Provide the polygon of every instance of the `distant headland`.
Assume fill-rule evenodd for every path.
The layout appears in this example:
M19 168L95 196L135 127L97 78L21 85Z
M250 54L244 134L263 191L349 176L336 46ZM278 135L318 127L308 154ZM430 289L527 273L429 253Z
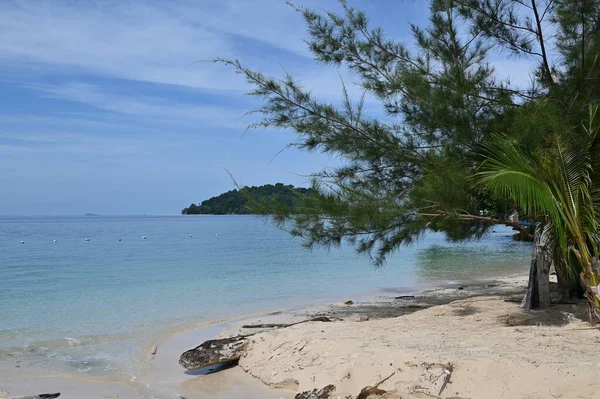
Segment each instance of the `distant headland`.
M203 214L212 214L216 215L235 214L255 214L248 206L248 199L249 197L258 202L268 199L289 206L293 206L298 200L298 194L304 195L313 193L313 189L308 188L296 187L292 185L285 185L281 182L274 185L270 184L259 186L245 187L243 195L238 189L228 191L219 195L203 201L198 205L193 203L181 211L182 215Z

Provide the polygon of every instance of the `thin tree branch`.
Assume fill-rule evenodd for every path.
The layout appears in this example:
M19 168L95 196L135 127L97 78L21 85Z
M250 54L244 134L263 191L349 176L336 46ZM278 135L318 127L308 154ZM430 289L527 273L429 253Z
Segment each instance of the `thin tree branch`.
M531 0L532 7L536 21L537 29L537 35L540 46L545 73L547 75L548 83L552 85L554 84L550 67L546 51L544 38L543 33L542 24L541 26L542 21L539 15L535 0Z
M418 213L419 216L428 217L441 217L448 216L457 217L461 220L475 220L483 222L496 224L500 224L511 227L525 234L530 238L532 238L531 234L527 230L527 228L519 224L519 223L504 219L499 219L490 217L480 216L468 214L459 214L447 212L440 212L436 213Z

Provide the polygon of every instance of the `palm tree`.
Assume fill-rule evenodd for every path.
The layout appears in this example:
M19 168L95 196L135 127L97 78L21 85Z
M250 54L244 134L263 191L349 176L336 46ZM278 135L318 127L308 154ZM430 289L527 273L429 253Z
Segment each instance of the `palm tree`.
M483 185L498 197L508 198L516 203L523 213L539 220L538 238L545 223L555 254L555 267L558 273L564 271L572 276L577 274L586 289L585 295L589 300L591 316L600 321L600 300L598 294L599 275L592 260L599 255L600 243L599 224L600 208L600 140L598 136L600 125L596 121L598 106L591 106L589 110L589 118L580 128L546 133L544 144L534 151L526 151L517 140L506 135L496 135L485 147L485 160L476 176L477 183Z

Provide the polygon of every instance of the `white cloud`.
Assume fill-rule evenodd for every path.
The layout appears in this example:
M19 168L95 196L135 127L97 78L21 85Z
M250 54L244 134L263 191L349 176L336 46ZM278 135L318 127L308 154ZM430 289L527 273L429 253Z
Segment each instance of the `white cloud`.
M117 94L89 83L72 82L67 84L57 85L39 85L33 86L42 92L45 97L78 102L103 110L125 115L140 117L146 122L159 121L166 123L178 124L188 126L242 128L245 122L240 121L246 110L242 108L204 104L197 104L178 101L170 97L156 97L137 94Z
M318 93L339 96L339 79L335 77L330 68L314 63L303 41L308 36L301 16L283 0L221 0L137 1L69 2L64 0L42 1L0 2L0 60L4 65L1 72L6 75L25 71L29 74L71 74L81 72L155 83L171 84L211 90L242 92L248 90L243 78L224 66L203 63L190 65L194 61L212 59L216 57L239 58L251 67L276 74L280 71L279 62ZM363 5L369 9L374 25L382 24L398 34L398 23L391 24L389 13L383 13L368 2ZM337 0L298 0L297 3L311 8L340 10ZM515 62L508 72L522 83L525 62ZM297 56L287 61L285 55L264 49L286 49ZM402 8L398 7L391 14L403 15L401 26L407 25ZM266 48L256 48L247 40L262 44ZM326 79L318 78L323 72L334 77ZM317 80L319 85L310 85L311 80ZM357 6L361 8L360 1L353 1Z
M0 134L0 153L5 157L19 153L40 153L89 155L93 154L108 157L126 158L133 153L150 153L151 146L139 140L126 139L115 137L101 137L89 135L82 132L69 132L59 131L57 132L45 132L45 134L6 132ZM3 143L7 138L9 142Z
M338 70L316 63L302 55L309 55L302 38L306 37L305 27L300 15L282 0L219 0L156 2L143 1L71 2L55 0L51 1L0 2L0 62L4 61L3 71L9 75L25 71L43 75L67 77L71 84L29 84L50 97L79 102L107 111L143 118L148 121L157 119L185 124L199 124L243 129L249 122L239 118L252 107L219 106L177 101L174 96L142 96L139 92L115 93L113 83L84 83L88 77L106 76L145 82L171 84L214 92L237 99L251 88L229 67L207 63L189 64L193 61L210 59L219 56L231 58L240 57L245 64L275 76L282 76L284 67L306 88L325 101L338 102L341 98L340 73L353 99L358 98L363 90L352 83L357 79L342 69ZM528 82L531 62L499 60L494 63L500 76L510 76L514 84L523 85ZM298 0L300 4L313 8L339 9L338 1ZM273 51L248 47L241 39L260 43ZM368 109L380 114L379 105L370 97ZM273 48L284 49L297 55L287 59ZM377 15L372 15L373 23L378 25ZM198 98L202 98L202 92L197 90ZM379 15L383 21L390 19Z
M313 61L303 39L307 38L306 28L301 16L283 0L220 0L152 2L148 1L127 2L117 1L90 2L44 1L0 2L0 70L5 77L17 80L51 76L96 75L154 83L171 84L214 91L242 93L248 90L244 78L223 65L193 62L218 58L239 58L247 66L261 70L268 74L280 75L284 67L305 83L315 79L320 84L311 87L318 93L331 94L335 89L335 98L339 97L339 79L336 72ZM337 0L300 0L300 4L315 8L340 9ZM323 73L328 74L332 79L319 79ZM281 48L289 53L276 52Z
M257 40L298 53L306 53L302 39L303 24L299 16L282 1L249 2L242 0L225 2L211 0L202 2L89 2L37 1L3 2L0 6L0 61L33 69L48 68L52 72L82 71L135 80L214 89L237 89L243 80L232 78L232 72L206 64L190 66L190 62L218 57L233 58L244 55L243 48L235 43L241 38Z

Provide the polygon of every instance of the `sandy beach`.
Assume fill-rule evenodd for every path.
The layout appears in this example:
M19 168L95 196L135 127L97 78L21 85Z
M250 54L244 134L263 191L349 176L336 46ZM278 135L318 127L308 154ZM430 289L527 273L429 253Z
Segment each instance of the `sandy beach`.
M520 287L517 279L514 284L501 282L487 293L476 293L462 290L464 298L425 308L428 303L419 298L404 300L414 304L416 310L397 317L389 317L390 307L382 306L384 314L378 314L375 306L366 306L368 310L341 322L311 324L307 323L252 337L250 347L240 361L240 367L270 386L286 386L299 392L322 388L330 384L336 386L334 398L357 398L365 387L376 387L388 393L374 397L397 398L593 398L600 389L600 362L593 348L600 343L600 334L585 322L585 305L561 304L542 311L524 312L519 307Z
M0 399L600 399L600 0L396 0L140 0L0 0L0 56L3 74L0 147Z
M46 392L62 392L61 398L112 398L263 399L293 398L299 392L321 389L331 384L335 387L332 398L540 398L592 398L600 388L600 364L594 347L600 343L600 334L586 323L585 303L557 304L546 310L523 312L518 304L526 285L526 276L512 276L469 285L440 288L412 296L390 297L374 297L370 301L350 304L336 303L307 308L280 311L205 324L172 333L143 349L145 372L135 380L127 383L78 378L71 376L46 376L42 378L15 378L2 382L0 389L18 395ZM241 334L254 333L238 366L214 373L183 370L177 362L182 352L212 338ZM280 329L246 330L242 325L264 323L290 323L316 316L328 316L333 322L311 322ZM366 387L376 387L379 396L359 396Z

